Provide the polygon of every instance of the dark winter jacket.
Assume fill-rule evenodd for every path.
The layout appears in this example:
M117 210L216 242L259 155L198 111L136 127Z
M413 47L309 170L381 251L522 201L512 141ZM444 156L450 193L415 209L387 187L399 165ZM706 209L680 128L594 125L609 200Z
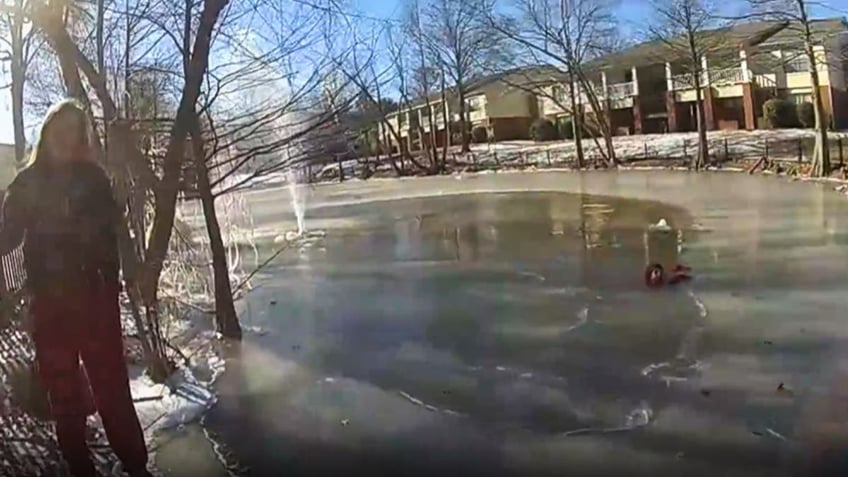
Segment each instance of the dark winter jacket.
M108 286L117 289L119 269L116 229L119 212L108 178L104 170L95 163L79 162L53 168L33 166L20 172L9 187L2 208L2 227L0 231L0 254L6 254L23 242L24 260L28 290L33 293L79 286Z

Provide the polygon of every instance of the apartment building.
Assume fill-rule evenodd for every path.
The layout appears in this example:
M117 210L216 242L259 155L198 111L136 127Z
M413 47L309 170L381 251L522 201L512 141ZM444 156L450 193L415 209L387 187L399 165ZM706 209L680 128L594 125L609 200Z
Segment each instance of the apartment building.
M799 39L798 25L788 25L757 46L741 53L744 58L746 54L748 67L754 72L754 80L776 90L779 96L790 99L795 103L812 102L812 85L809 60ZM814 48L823 104L832 126L838 129L848 128L848 24L843 18L818 20L812 23L812 35L817 44Z
M574 86L577 105L570 104L570 86L562 73L550 66L522 68L483 78L471 85L466 101L472 126L486 126L493 140L529 139L530 124L539 117L560 121L579 111L591 116L590 96L597 98L604 116L614 134L633 134L692 131L696 129L696 82L685 56L663 42L646 42L594 61L584 68L594 94L590 95L582 87ZM700 82L707 129L758 129L764 102L771 98L787 98L797 103L812 102L812 80L798 25L776 22L751 22L708 33L716 47L702 61ZM848 129L848 22L840 18L816 20L811 24L824 109L832 127ZM458 120L456 102L449 100L446 107L437 95L392 115L389 120L414 151L435 138L440 147L449 135L445 130L445 110L450 123ZM427 107L434 111L436 133L430 134Z
M514 69L480 78L468 85L465 100L467 115L471 128L484 127L489 131L489 136L496 141L528 138L530 126L539 115L537 97L525 85L532 81L539 67ZM446 139L458 134L459 110L457 97L452 96L443 102L440 94L436 94L413 103L386 118L388 125L380 124L379 133L396 147L390 129L396 131L404 145L408 144L411 150L418 150L429 145L434 139L437 146L443 146Z
M812 101L812 81L809 66L798 32L798 26L772 22L753 22L712 32L715 44L725 45L702 59L700 81L707 129L757 129L764 102L773 97L788 98L798 103ZM696 130L696 93L694 77L687 67L690 62L662 43L650 41L598 60L587 66L588 75L594 83L595 94L604 106L606 118L616 134L631 134L688 131ZM813 22L813 35L818 43L815 47L820 85L825 111L834 128L848 127L848 96L846 92L846 71L848 67L848 26L843 19L827 19ZM587 110L588 99L585 93L579 93L576 107L570 105L567 96L557 101L557 87L565 91L566 85L551 85L548 91L540 97L540 115L553 119L570 116L572 110Z

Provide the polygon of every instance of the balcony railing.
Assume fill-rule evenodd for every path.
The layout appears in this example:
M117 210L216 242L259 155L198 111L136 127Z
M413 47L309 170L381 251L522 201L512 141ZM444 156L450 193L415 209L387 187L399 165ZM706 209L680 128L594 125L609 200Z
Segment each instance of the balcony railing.
M633 82L625 82L609 85L608 85L607 89L609 99L622 99L631 97L635 95L635 90Z
M630 98L635 95L636 89L633 82L625 82L621 83L613 84L607 86L607 91L605 96L603 85L593 83L588 86L599 102L603 102L604 99L617 100ZM544 98L545 102L550 103L550 107L554 109L571 108L571 101L565 91L556 91ZM575 99L578 104L590 105L589 95L587 89L583 87L578 87Z
M672 75L672 86L673 90L680 90L693 89L695 86L695 78L694 74L690 73ZM701 85L706 85L705 76L702 74Z
M704 72L701 73L701 78L700 85L706 86L708 76L710 85L724 85L735 84L744 82L745 77L742 68L737 67L720 69L709 70L708 74ZM672 75L672 86L673 90L681 90L694 89L695 85L694 78L694 74L690 73Z
M709 71L710 82L711 84L720 85L734 84L744 82L744 78L743 69L736 67Z
M754 83L758 86L762 88L766 88L771 89L777 88L777 78L775 74L753 74Z

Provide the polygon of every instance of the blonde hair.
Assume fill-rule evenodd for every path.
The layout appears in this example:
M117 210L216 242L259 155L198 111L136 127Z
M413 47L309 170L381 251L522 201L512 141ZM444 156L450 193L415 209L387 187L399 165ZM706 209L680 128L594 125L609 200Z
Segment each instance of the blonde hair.
M50 107L43 120L36 143L32 149L27 166L28 167L40 167L46 165L49 161L50 152L46 143L45 138L49 133L58 118L64 115L71 114L76 115L79 129L76 133L81 145L88 149L91 145L91 129L88 115L84 106L81 102L73 98L69 98L58 102Z

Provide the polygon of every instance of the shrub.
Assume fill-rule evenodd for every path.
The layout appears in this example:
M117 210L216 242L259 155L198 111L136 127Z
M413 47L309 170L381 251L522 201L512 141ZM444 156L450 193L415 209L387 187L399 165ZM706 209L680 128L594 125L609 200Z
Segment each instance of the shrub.
M815 125L815 117L813 104L808 102L804 102L797 105L797 117L799 122L802 127L807 128L813 128Z
M475 143L484 143L488 141L488 131L486 127L482 126L477 126L472 129L471 134L471 140Z
M796 109L792 102L784 99L774 98L766 101L763 106L763 113L766 123L769 128L788 128L797 126L798 120Z
M572 118L560 118L558 121L559 137L564 139L568 139L570 140L574 138L573 123Z
M557 129L551 121L546 119L539 119L534 121L530 129L530 138L536 141L549 141L556 140L558 137Z

